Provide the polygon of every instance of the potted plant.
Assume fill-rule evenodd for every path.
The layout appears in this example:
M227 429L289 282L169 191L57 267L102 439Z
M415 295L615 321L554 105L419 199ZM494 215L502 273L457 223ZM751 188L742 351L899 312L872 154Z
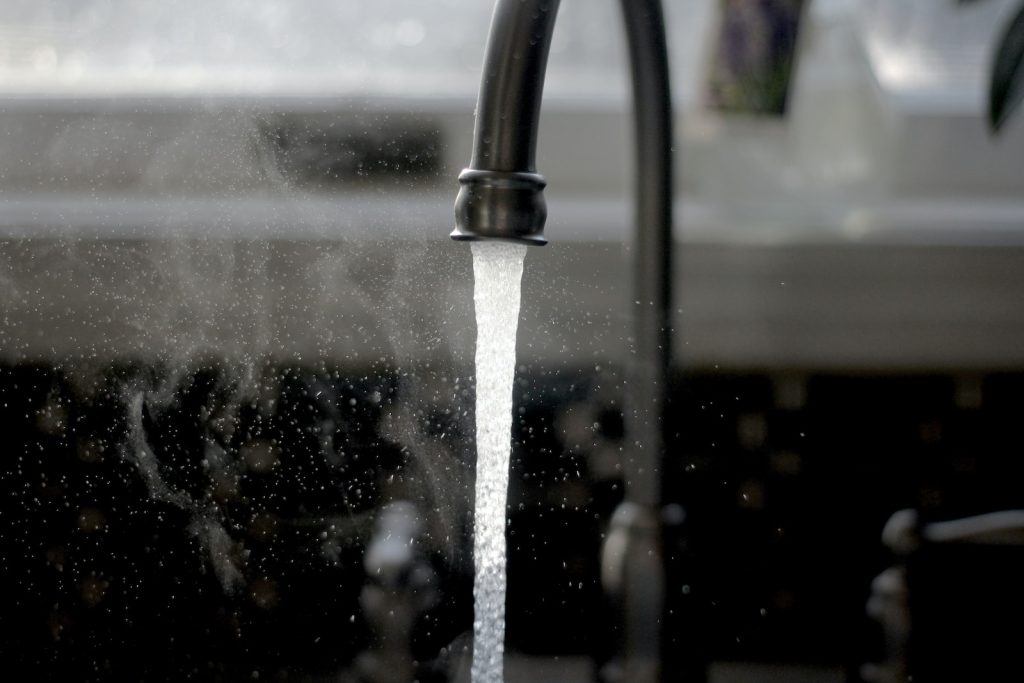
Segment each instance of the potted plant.
M988 94L988 122L993 133L998 133L1024 98L1024 34L1024 2L1004 28L994 53L990 75ZM975 3L980 0L958 0L959 4L964 5Z

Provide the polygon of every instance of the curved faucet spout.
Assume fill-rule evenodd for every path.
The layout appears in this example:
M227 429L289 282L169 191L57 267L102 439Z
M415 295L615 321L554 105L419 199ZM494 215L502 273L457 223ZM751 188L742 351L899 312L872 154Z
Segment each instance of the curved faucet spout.
M543 193L546 183L535 167L540 110L547 62L559 0L498 0L491 24L477 106L471 165L460 175L461 190L456 201L456 226L450 237L457 240L498 239L538 245L546 243L543 232L547 212ZM630 54L636 124L638 225L644 225L643 234L656 237L667 246L671 242L672 148L671 102L663 18L660 0L621 0Z
M547 61L559 0L499 0L495 8L488 40L477 107L471 165L459 175L461 189L456 202L456 227L451 236L455 240L500 239L538 245L546 244L543 229L547 213L543 193L546 182L536 171L535 164L539 116Z
M635 235L633 241L633 337L627 369L626 426L630 449L624 456L625 501L613 521L614 542L605 547L603 564L609 577L607 588L622 611L623 680L654 682L661 674L659 631L663 575L660 558L661 469L665 450L665 420L672 346L671 328L673 145L671 96L664 22L660 0L621 0L631 67L635 128ZM546 244L543 230L547 212L543 192L546 183L535 167L536 149L542 89L558 0L498 0L491 24L478 103L471 165L459 175L461 187L455 206L456 226L450 237L457 240L499 239L529 244Z

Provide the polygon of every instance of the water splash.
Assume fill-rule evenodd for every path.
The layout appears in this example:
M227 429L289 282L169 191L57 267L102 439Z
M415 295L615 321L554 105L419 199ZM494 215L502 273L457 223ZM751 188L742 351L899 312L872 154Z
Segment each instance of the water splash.
M477 448L474 547L475 571L474 598L475 602L474 653L471 675L472 683L500 683L503 679L503 654L505 623L506 558L505 520L511 443L512 397L515 362L515 345L520 305L521 278L526 249L523 245L495 242L475 242L471 245L474 266L477 333L476 361L476 440Z
M216 504L199 499L195 499L183 490L177 490L168 485L160 471L158 460L147 438L143 421L143 412L147 397L146 392L136 391L128 401L128 439L125 445L125 454L129 462L134 463L153 500L171 505L190 514L191 520L187 528L188 533L199 542L226 594L233 594L243 586L245 579L237 561L239 548L226 529L224 515ZM225 457L212 457L213 451L207 448L207 462L211 462L211 469L223 473L230 466Z

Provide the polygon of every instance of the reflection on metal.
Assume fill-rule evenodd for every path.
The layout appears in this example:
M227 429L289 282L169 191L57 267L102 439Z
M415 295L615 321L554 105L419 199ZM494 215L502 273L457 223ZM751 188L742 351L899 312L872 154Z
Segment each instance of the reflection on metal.
M882 572L873 582L866 613L881 626L884 639L883 662L864 665L861 676L872 683L902 683L906 681L998 680L1010 670L1019 670L1018 647L1022 633L1017 617L1024 606L1024 591L1020 584L1020 569L1024 564L1024 510L1005 510L957 519L923 523L915 510L900 510L890 517L882 533L884 543L898 557L898 564Z

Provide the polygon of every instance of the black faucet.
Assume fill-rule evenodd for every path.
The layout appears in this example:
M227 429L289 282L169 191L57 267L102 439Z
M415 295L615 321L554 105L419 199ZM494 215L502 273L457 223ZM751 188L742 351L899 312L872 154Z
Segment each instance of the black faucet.
M622 0L632 75L636 153L633 320L633 342L627 367L626 423L628 448L624 461L625 497L613 516L602 559L602 579L612 601L620 611L621 649L612 666L606 668L605 678L652 683L661 677L661 628L664 599L664 570L661 555L661 472L665 449L665 421L671 354L672 192L672 110L664 22L660 0ZM538 126L544 76L559 0L498 0L490 29L477 108L471 165L459 175L461 187L455 206L456 227L450 236L456 240L495 239L535 245L546 244L543 228L547 212L543 191L546 183L535 167Z

